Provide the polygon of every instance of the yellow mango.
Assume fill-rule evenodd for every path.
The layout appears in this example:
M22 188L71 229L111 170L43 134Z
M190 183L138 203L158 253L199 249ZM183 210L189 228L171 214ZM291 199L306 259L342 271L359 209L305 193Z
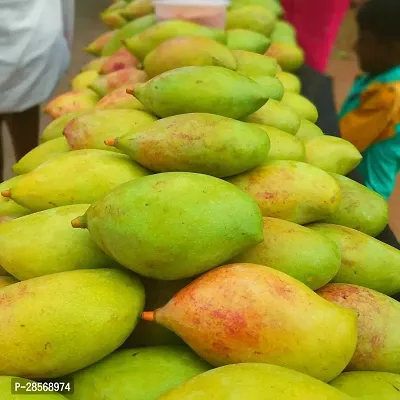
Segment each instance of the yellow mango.
M276 76L282 83L284 87L285 91L300 94L302 86L300 79L295 75L287 72L281 71L276 74Z
M228 11L226 25L226 29L244 29L249 30L268 36L271 34L275 26L276 20L276 15L264 7L257 5L250 5Z
M242 29L230 29L226 31L227 39L227 47L232 50L241 50L250 52L255 53L263 54L267 51L270 46L271 42L269 38L262 34L250 30Z
M265 76L269 76L274 77L277 73L277 69L278 65L276 60L270 57L243 50L234 50L233 53L237 61L237 72L250 77L260 75Z
M116 31L110 31L103 34L90 43L84 50L89 53L95 56L100 56L104 47L111 38L112 38Z
M311 138L312 137L323 136L324 134L322 130L315 124L305 119L302 119L300 125L300 126L296 134L297 137L301 139Z
M317 122L318 116L318 111L314 104L309 100L303 96L296 93L289 92L285 92L285 93L281 101L281 103L286 105L294 110L298 114L300 118L308 120L313 123Z
M272 43L265 55L270 56L276 58L279 64L285 72L294 72L298 70L304 63L305 58L304 51L300 47L295 44L289 43Z
M127 89L131 89L131 85L126 85L114 90L103 97L97 104L95 108L99 110L116 109L128 109L135 110L146 111L145 107L133 96L127 92Z
M72 79L71 84L72 90L82 90L87 88L99 77L99 73L96 71L92 70L88 70L80 73Z

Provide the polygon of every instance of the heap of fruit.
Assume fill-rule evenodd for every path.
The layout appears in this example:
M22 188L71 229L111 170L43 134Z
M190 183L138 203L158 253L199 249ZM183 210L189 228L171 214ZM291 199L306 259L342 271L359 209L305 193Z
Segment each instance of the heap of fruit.
M384 198L344 176L360 163L361 155L354 146L342 139L326 136L315 124L319 115L314 105L300 95L300 81L291 73L303 63L292 26L278 19L281 9L276 1L234 0L229 12L226 32L178 20L157 23L149 0L137 0L113 5L101 15L107 24L116 28L87 47L97 57L72 81L73 90L51 101L45 109L55 120L43 131L42 143L14 166L15 177L0 186L0 286L0 399L13 400L21 398L10 394L11 376L34 380L74 378L75 392L63 394L70 400L182 400L186 399L251 400L343 400L353 398L391 400L400 398L400 304L391 296L400 292L400 251L374 239L387 225L388 209ZM63 399L61 394L47 394L47 399Z

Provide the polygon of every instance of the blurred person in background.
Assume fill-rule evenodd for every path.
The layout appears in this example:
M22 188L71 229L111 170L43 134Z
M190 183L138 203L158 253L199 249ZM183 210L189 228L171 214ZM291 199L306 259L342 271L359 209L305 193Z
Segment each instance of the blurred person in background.
M70 49L73 33L74 9L74 0L0 0L0 183L3 179L3 168L4 158L2 142L3 138L2 125L6 125L10 133L16 158L20 159L38 144L40 121L40 105L49 98L61 78L68 69L70 62Z

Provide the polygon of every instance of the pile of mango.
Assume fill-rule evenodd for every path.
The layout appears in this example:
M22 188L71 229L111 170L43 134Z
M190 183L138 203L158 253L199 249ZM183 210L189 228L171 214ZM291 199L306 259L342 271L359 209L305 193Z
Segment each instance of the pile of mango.
M43 132L41 144L14 165L15 178L0 184L0 399L4 400L42 399L99 400L292 400L400 399L400 305L393 296L400 292L400 252L375 238L388 224L388 203L376 193L344 176L358 166L363 157L350 142L324 134L317 126L318 110L300 94L300 81L293 73L304 61L292 27L281 19L282 7L274 0L234 0L228 13L226 32L179 19L157 23L150 0L114 3L101 17L113 29L86 48L96 56L72 82L72 90L52 100L45 109L54 119ZM36 381L74 381L74 392L21 395L10 393L12 377Z

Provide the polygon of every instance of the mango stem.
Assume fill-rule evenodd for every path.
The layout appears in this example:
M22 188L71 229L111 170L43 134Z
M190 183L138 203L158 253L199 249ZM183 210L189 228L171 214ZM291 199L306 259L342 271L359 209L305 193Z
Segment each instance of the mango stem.
M146 321L154 322L155 320L155 312L153 311L146 311L141 314L141 318Z
M116 139L108 139L104 141L105 145L110 146L115 146L116 142Z
M126 93L132 95L134 95L134 90L132 89L128 89L130 88L126 89Z
M73 228L79 228L83 229L87 228L86 220L84 216L80 216L71 221L71 224Z
M11 196L11 191L9 190L5 190L1 192L1 195L6 198L10 198Z

